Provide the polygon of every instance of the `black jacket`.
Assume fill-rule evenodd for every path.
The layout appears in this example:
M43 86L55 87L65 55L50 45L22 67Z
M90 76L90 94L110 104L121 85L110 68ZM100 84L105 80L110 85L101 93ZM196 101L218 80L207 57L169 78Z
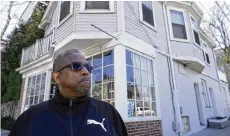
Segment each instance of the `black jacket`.
M37 105L33 106L27 110L19 117L15 123L13 128L9 136L128 136L125 125L122 119L119 114L113 106L105 102L97 100L92 98L87 95L78 99L70 101L64 98L61 94L57 92L53 99L50 100Z

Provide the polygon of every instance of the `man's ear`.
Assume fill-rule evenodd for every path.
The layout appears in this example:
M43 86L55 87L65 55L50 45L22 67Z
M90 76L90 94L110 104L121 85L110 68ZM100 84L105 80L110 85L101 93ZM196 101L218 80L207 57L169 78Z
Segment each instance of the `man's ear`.
M53 80L54 80L56 84L60 84L60 73L58 72L53 72L52 74Z

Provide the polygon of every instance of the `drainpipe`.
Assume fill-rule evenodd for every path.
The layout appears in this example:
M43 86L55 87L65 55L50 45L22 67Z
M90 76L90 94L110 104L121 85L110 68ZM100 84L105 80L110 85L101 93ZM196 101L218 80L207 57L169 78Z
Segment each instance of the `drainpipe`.
M171 91L172 95L172 99L174 112L174 122L172 123L173 125L173 129L177 135L182 136L182 129L181 118L180 107L178 97L178 91L176 83L175 75L174 71L174 67L172 55L170 43L169 34L168 26L169 26L166 19L166 10L165 5L167 2L166 0L163 4L163 14L165 25L167 41L167 43L169 51L169 63L168 63L170 71L171 71L171 77L170 77L172 81L172 87Z

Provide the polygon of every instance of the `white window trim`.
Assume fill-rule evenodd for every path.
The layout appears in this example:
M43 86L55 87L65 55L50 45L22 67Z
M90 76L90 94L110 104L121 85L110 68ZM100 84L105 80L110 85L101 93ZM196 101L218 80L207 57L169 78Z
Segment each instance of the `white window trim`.
M154 57L149 55L150 54L147 54L143 52L138 51L132 48L128 47L125 46L125 50L127 50L133 53L135 53L139 55L148 59L152 60L153 64L153 76L154 80L155 94L156 109L157 111L156 110L157 115L155 116L140 116L128 117L128 113L127 116L125 119L125 121L131 122L134 121L139 121L156 120L160 120L161 118L160 99L158 90L159 90L158 86L156 65L156 61ZM126 114L128 110L127 100L128 102L127 94L126 96L126 112L125 110ZM125 84L126 86L124 88L127 92L127 85ZM126 62L125 64L125 72L126 70ZM125 76L125 77L127 76L127 72ZM127 82L127 79L124 80ZM151 99L151 103L153 102ZM126 61L126 56L125 59Z
M207 53L209 57L209 60L210 64L208 63L207 62L206 54L205 54L204 58L205 56L205 64L210 67L211 67L210 55L209 54L207 50L207 46L209 46L206 44L208 43L202 40L200 40L202 48L202 50L204 53ZM206 47L204 45L205 43Z
M85 5L86 1L81 1L80 6L80 13L114 13L115 12L114 9L114 1L109 1L109 10L101 9L85 9Z
M70 1L70 14L68 15L60 21L61 5L61 1L59 1L58 4L59 11L57 12L59 13L58 18L58 27L62 24L69 18L73 15L73 2L75 1Z
M142 1L139 1L139 7L140 21L142 23L148 27L154 30L155 32L156 30L156 25L155 14L154 1L150 1L152 2L152 6L153 10L152 8L153 13L153 16L154 26L150 25L149 23L143 20L143 14L142 5Z
M199 45L196 43L195 38L193 31L194 29L198 34L198 35L200 43L201 44L201 40L199 32L199 27L197 31L195 29L192 23L191 17L192 18L197 22L197 21L192 15L190 12L189 15L190 17L189 18L191 26L191 30L194 44L199 47L200 46L201 46L203 45ZM197 23L197 24L198 24L199 23Z
M170 39L174 41L187 42L191 41L190 40L188 33L188 26L187 17L185 13L186 10L179 8L171 7L167 7L167 11L168 21L170 33ZM174 38L173 36L173 32L171 18L170 10L173 10L182 12L183 14L184 19L185 23L185 27L187 38L187 39Z

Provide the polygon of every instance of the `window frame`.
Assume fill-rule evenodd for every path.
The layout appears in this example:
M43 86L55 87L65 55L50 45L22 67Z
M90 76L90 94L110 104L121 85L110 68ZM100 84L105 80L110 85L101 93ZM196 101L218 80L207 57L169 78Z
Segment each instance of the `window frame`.
M152 8L153 18L154 26L150 24L144 20L143 21L143 17L142 2L144 1L139 1L139 8L140 22L147 26L148 27L154 30L155 32L156 30L156 21L155 17L156 19L155 14L155 9L154 4L155 6L154 1L149 1L152 2Z
M207 44L208 43L202 40L201 41L201 47L202 45L201 49L202 47L202 52L205 58L204 62L205 62L206 65L211 66L210 56L208 52L208 51L207 47L208 49L207 45L208 46ZM209 64L207 61L206 54L208 54L209 58Z
M192 19L191 18L193 18L197 22L197 25L198 25L198 23L197 21L191 13L189 13L190 25L191 25L191 32L193 37L193 42L197 46L200 47L200 46L203 46L201 45L202 43L201 43L201 38L200 39L199 28L198 28L198 30L195 30L196 28L194 28L193 24L192 24ZM198 33L198 37L200 42L200 45L196 43L196 41L195 41L195 35L194 35L193 31L196 31ZM199 27L199 26L198 27Z
M153 74L153 78L154 82L153 80L155 91L154 89L155 93L155 100L156 101L152 100L151 95L149 99L150 99L150 103L151 103L155 102L156 104L156 115L152 116L154 115L146 116L135 116L129 117L127 113L127 119L130 121L140 121L144 119L145 120L149 120L153 119L156 120L160 118L161 117L160 114L160 101L158 96L159 96L158 92L157 79L156 62L154 58L155 57L152 57L142 52L140 52L128 47L126 47L125 50L125 57L126 55L126 51L129 51L138 55L141 57L143 57L152 61L152 65L153 71L151 73ZM127 82L128 84L127 77L127 73L126 71L126 75L125 78L126 76L125 82L126 80L126 92L127 90ZM129 100L130 101L130 99L128 99L128 96L126 96L126 99L127 105ZM125 63L125 72L127 69L127 63ZM136 103L137 99L134 98L135 102L135 106L136 108ZM128 105L126 107L126 112L128 112L128 107L127 107ZM143 85L144 84L141 84L141 88ZM152 109L152 104L150 106ZM140 71L142 71L141 68ZM132 75L135 76L135 75L136 74ZM150 87L149 84L148 87ZM133 95L136 96L136 94ZM126 56L125 59L126 61ZM143 101L145 100L140 100ZM135 91L134 92L135 94Z
M186 13L186 10L184 9L173 7L167 7L167 11L168 21L170 36L170 40L184 42L189 42L190 40L188 32L189 32L188 29L188 25ZM183 13L184 21L185 25L185 29L187 37L187 39L174 38L173 32L173 28L171 19L171 15L170 10L173 10L178 11Z
M101 9L85 9L85 7L86 1L81 1L80 6L80 13L114 13L115 12L114 7L114 1L108 1L109 3L109 10Z
M73 2L75 1L70 1L70 13L60 21L61 9L61 2L63 1L59 1L58 4L58 9L59 7L58 11L59 15L58 16L58 26L60 26L62 24L69 18L73 15Z

